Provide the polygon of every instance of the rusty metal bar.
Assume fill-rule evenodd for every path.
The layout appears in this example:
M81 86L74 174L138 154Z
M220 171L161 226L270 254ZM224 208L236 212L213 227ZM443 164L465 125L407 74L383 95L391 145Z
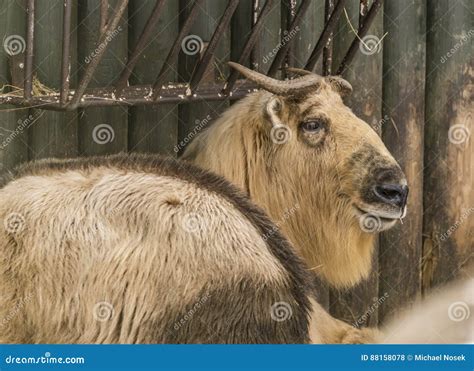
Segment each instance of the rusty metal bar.
M181 28L181 29L172 47L169 52L163 65L153 86L153 99L158 100L160 92L165 81L166 73L170 70L171 66L178 56L179 52L181 48L181 44L184 38L189 32L197 17L199 9L204 0L195 0L189 14Z
M72 0L65 0L63 18L63 38L62 53L61 76L60 101L63 106L66 103L68 98L70 82L70 40L71 19L72 9Z
M331 75L333 54L332 43L333 31L329 35L328 40L326 44L323 49L323 55L322 72L323 76ZM330 16L334 10L335 0L325 0L325 18L324 16L325 25L328 21Z
M258 39L259 33L264 23L265 17L269 12L271 8L274 3L274 0L267 0L264 5L261 11L255 24L252 29L251 33L248 38L242 52L238 62L240 64L244 64L246 59L250 56L253 47ZM228 95L232 89L239 75L239 72L233 69L232 69L224 87L221 94Z
M143 51L146 47L154 28L157 23L162 10L166 0L157 0L157 1L151 15L148 20L138 40L137 44L130 57L121 75L116 84L116 95L119 96L124 88L127 84L129 78L139 58Z
M142 85L123 88L123 99L117 99L114 94L114 88L99 88L87 89L86 93L79 103L77 107L88 107L130 105L154 105L164 103L183 103L199 101L212 101L228 99L240 99L248 94L257 90L257 86L253 83L245 80L239 80L231 96L226 97L219 93L224 88L224 83L202 84L201 88L194 94L190 96L186 96L186 91L188 88L188 84L182 83L168 86L163 88L158 99L154 100L150 94L153 89L151 85ZM20 105L26 107L35 107L60 111L70 110L71 106L61 106L59 99L59 95L37 96L27 102L21 97L17 96L0 96L0 104L9 104ZM75 93L72 89L70 93Z
M358 34L354 39L342 61L337 71L337 75L343 74L347 68L348 64L352 61L359 47L360 41L367 33L383 3L383 0L375 0L370 9L365 17L363 17L364 23L359 25Z
M198 65L191 78L190 85L190 91L187 92L191 94L198 89L199 84L207 69L216 48L225 31L231 20L231 18L236 9L238 5L240 0L230 0L221 18L201 59Z
M368 4L368 0L360 0L359 9L359 27L360 29L360 25L363 24L364 19L366 16L368 12L369 7Z
M121 0L121 1L112 18L107 24L106 30L101 34L98 43L97 54L92 59L87 67L75 93L69 104L69 109L73 109L77 108L81 99L91 80L94 73L106 51L108 44L111 40L110 35L114 29L116 29L119 22L128 5L128 0Z
M35 0L28 0L27 7L27 19L26 42L25 69L24 94L24 99L28 101L32 96L33 72L34 41L34 22L35 24L34 6Z
M268 76L274 77L278 71L281 67L284 59L291 44L293 38L292 37L285 43L280 42L281 46L276 55L268 72ZM303 18L311 3L311 0L303 0L290 26L288 31L288 35L291 35L291 32L297 28L302 21Z
M343 11L346 0L339 0L336 5L330 17L313 50L311 55L306 63L305 68L307 70L313 71L316 64L330 36L333 32L336 26L337 26L337 22Z
M100 17L99 32L102 33L105 31L107 23L108 17L108 0L101 0L100 7Z

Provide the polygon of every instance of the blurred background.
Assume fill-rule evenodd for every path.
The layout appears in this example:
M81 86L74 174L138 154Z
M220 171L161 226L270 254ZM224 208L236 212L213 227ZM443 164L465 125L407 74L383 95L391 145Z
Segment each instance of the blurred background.
M221 90L227 81L235 90L232 99L244 96L248 90L230 74L226 61L239 61L258 71L283 78L280 66L290 66L311 69L320 74L342 74L353 86L354 92L346 103L378 132L407 175L410 191L407 217L393 229L380 235L373 274L356 288L344 291L321 288L321 302L334 315L358 326L377 325L399 308L458 276L473 274L465 269L472 258L474 242L473 147L473 71L474 2L467 0L399 0L395 1L361 0L78 0L1 0L0 9L0 173L4 174L22 162L48 157L70 157L109 154L125 151L163 153L177 158L194 135L212 123L232 102ZM186 97L187 81L196 96Z

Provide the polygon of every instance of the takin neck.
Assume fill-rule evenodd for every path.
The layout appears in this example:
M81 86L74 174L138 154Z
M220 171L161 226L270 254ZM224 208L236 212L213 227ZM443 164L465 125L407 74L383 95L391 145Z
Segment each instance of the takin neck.
M370 271L374 246L374 235L363 233L346 200L338 200L332 191L324 188L324 179L320 179L318 188L314 181L314 174L299 174L298 179L307 179L308 185L292 181L295 177L294 168L290 166L284 166L276 171L265 162L264 141L269 139L262 135L263 115L263 102L269 97L267 92L257 92L238 102L225 112L222 117L188 146L183 158L190 160L200 166L223 176L244 190L255 203L264 209L277 226L291 242L311 270L334 287L351 287L367 277ZM306 191L313 188L312 192Z

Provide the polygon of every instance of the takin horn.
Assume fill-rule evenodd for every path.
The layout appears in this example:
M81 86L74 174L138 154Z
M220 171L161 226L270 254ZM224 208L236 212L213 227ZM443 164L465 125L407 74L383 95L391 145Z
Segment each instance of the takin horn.
M351 94L353 89L350 83L346 80L339 76L328 76L324 79L342 96L346 96ZM301 76L313 75L318 76L312 72L307 70L292 67L288 67L284 69L288 72Z
M281 95L303 95L311 91L314 91L320 84L323 79L322 77L312 73L310 73L304 76L290 80L281 81L270 77L233 62L227 62L230 66L238 71L247 78L266 90L274 94Z

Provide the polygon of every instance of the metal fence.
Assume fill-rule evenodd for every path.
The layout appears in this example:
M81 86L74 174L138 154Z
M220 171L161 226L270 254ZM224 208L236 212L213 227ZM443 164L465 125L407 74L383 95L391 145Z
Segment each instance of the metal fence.
M459 274L472 256L474 198L470 189L473 183L472 113L473 65L472 57L473 5L469 1L425 0L384 1L380 0L130 0L3 0L0 10L0 34L3 44L0 53L0 170L4 172L24 161L53 156L68 157L115 153L122 151L157 152L178 157L189 132L206 127L235 99L239 99L256 87L238 78L237 72L228 70L226 62L232 59L271 76L283 75L282 66L294 66L313 70L322 74L343 74L352 84L355 92L348 103L359 116L375 128L404 169L410 185L409 214L402 225L382 234L372 276L354 289L342 292L326 288L319 299L336 316L358 325L377 324L395 310L433 287Z

